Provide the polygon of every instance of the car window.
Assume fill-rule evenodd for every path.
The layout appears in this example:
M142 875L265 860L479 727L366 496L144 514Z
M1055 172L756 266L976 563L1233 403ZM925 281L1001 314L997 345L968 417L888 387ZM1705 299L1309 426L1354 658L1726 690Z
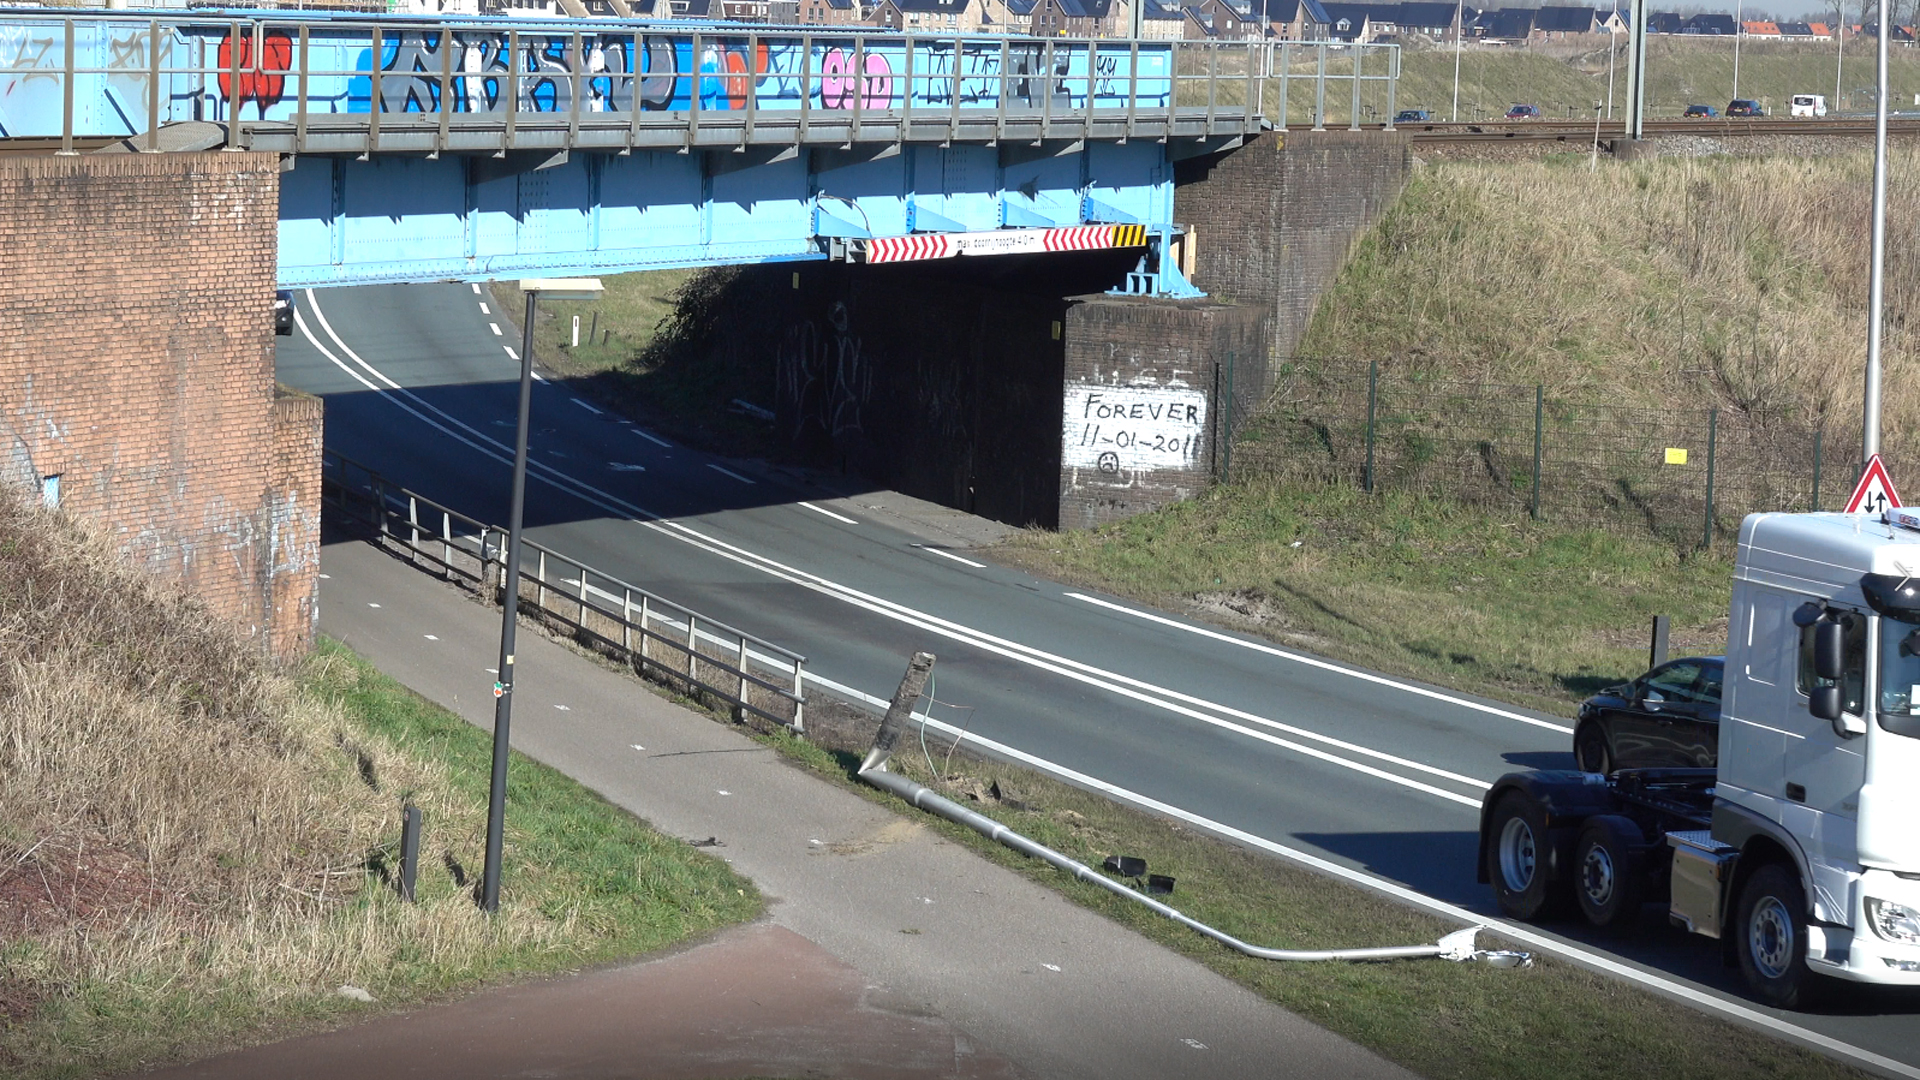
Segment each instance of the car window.
M1648 702L1689 703L1699 700L1694 688L1699 678L1701 665L1695 661L1678 661L1650 673L1642 684L1640 697Z
M1700 701L1717 709L1721 700L1724 669L1721 664L1705 664L1703 668L1697 692Z

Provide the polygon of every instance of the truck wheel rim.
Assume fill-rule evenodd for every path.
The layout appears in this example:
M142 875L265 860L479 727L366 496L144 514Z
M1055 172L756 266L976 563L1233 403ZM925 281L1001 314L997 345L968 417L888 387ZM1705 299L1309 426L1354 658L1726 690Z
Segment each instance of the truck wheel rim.
M1512 892L1522 892L1531 885L1536 869L1536 851L1533 833L1524 820L1517 817L1508 820L1502 830L1499 849L1500 867L1505 886Z
M1596 845L1588 849L1582 864L1582 886L1589 900L1597 906L1604 906L1611 898L1614 888L1615 871L1610 854L1604 847Z
M1794 946L1794 930L1790 913L1777 897L1768 896L1761 899L1753 912L1749 932L1749 952L1757 971L1766 979L1778 979L1786 973L1791 962Z

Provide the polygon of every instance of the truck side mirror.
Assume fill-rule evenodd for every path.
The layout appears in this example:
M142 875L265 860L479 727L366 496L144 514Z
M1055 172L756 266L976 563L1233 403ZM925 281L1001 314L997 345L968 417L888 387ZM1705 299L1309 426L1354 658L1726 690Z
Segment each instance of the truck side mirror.
M1843 676L1844 658L1844 629L1836 622L1822 622L1815 626L1813 655L1815 674L1822 679L1839 679Z
M1838 685L1831 685L1814 688L1809 694L1809 712L1814 718L1831 722L1837 720L1841 715L1842 710L1841 691Z

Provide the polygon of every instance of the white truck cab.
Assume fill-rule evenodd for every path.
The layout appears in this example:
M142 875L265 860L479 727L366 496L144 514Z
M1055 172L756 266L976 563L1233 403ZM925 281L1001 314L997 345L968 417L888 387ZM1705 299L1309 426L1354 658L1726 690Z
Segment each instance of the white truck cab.
M1645 901L1663 900L1671 923L1719 940L1754 992L1776 1007L1796 1008L1819 994L1819 975L1873 984L1920 986L1920 511L1895 509L1880 514L1754 514L1741 523L1734 575L1715 768L1620 769L1608 775L1554 770L1511 773L1493 783L1482 806L1479 874L1507 915L1528 920L1575 902L1588 921L1603 928L1633 926Z
M1790 97L1790 117L1805 117L1822 118L1827 115L1827 106L1823 95L1807 94L1795 94Z
M1743 521L1734 578L1712 833L1715 840L1742 849L1765 836L1793 860L1806 891L1805 962L1814 971L1859 981L1920 984L1920 538L1920 512L1893 509L1878 520L1863 514L1757 514ZM1839 678L1821 678L1817 656L1823 635L1839 647Z

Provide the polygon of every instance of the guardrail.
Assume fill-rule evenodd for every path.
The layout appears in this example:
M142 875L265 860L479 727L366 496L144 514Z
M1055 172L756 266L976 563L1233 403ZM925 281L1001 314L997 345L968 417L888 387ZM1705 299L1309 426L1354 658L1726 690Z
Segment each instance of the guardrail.
M804 732L805 657L706 616L523 538L520 605L586 645L630 665L637 673L729 702L738 720L747 712ZM378 473L333 451L324 450L322 498L413 560L497 603L505 574L506 530L470 518L404 488L390 485Z
M494 152L505 150L743 149L752 146L1185 138L1242 135L1300 116L1319 128L1327 122L1329 84L1347 90L1349 123L1382 109L1390 120L1399 66L1398 46L1318 42L1214 42L1009 37L747 27L723 23L336 16L9 16L0 33L0 138L57 138L72 153L77 139L132 138L135 149L162 151L164 126L196 121L216 125L214 145L291 153Z

